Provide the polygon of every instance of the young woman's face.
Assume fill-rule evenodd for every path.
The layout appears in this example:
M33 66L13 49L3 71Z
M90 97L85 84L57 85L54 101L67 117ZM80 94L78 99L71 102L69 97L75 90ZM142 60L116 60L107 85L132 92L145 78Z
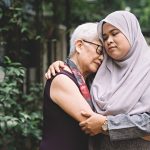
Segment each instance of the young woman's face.
M120 30L108 23L104 23L103 28L103 33L102 37L103 35L104 46L108 55L112 58L116 60L121 60L128 54L130 47L131 47L129 42L125 36Z

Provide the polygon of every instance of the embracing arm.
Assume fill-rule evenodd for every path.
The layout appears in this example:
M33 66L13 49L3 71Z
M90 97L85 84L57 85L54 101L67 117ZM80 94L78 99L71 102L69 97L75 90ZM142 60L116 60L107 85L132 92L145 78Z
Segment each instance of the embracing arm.
M146 140L150 140L150 137L146 136L149 135L150 135L150 113L141 113L143 114L139 114L131 115L121 114L114 116L107 116L108 126L108 131L110 138L110 140L121 140L137 138L143 138ZM102 124L103 124L106 117L104 119L104 115L102 118L102 115L99 114L95 115L95 114L91 116L86 120L81 122L80 125L83 131L84 131L90 134L91 135L95 135L99 133L102 128ZM82 115L88 116L88 114L86 113Z
M46 73L45 72L45 77L46 79L50 79L52 75L55 76L56 74L56 72L60 72L61 68L64 68L65 66L64 62L59 60L58 60L54 62L49 66L49 67Z
M68 77L66 75L60 74L53 79L50 90L50 95L54 102L60 107L68 114L74 118L76 120L80 122L81 121L86 120L84 119L88 118L81 115L81 111L85 111L89 113L89 114L93 114L94 113L89 105L81 94L76 84Z
M109 135L111 140L120 140L127 139L138 138L143 137L150 134L150 113L140 113L142 114L138 114L132 115L122 114L114 116L107 116L108 120Z

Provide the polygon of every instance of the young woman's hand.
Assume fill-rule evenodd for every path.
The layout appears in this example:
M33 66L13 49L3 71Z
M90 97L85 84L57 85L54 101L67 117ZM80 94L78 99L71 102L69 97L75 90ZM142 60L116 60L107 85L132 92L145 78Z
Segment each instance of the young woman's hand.
M81 128L85 133L90 135L93 136L102 132L102 131L101 127L104 122L106 119L106 117L96 113L94 113L91 115L86 112L81 112L82 115L86 117L90 117L86 120L79 123L81 124L79 124Z
M60 60L53 62L49 67L46 73L45 74L46 79L50 79L52 74L54 77L56 74L56 72L60 72L60 69L65 67L65 65L63 61L58 61Z

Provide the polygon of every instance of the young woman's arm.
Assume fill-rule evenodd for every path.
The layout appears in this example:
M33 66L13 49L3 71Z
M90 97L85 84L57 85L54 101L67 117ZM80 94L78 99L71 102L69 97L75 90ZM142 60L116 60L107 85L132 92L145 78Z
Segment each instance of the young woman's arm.
M110 139L113 140L120 140L137 138L141 138L145 136L150 135L150 113L142 113L140 114L129 115L125 114L121 114L114 116L108 116L108 124ZM148 136L147 139L148 141Z
M108 124L108 131L110 138L110 140L122 140L129 139L142 138L150 141L150 113L142 113L140 114L129 115L127 114L121 114L113 116L107 116ZM98 115L93 115L86 120L80 123L80 125L83 130L83 131L87 132L91 134L93 133L95 134L93 135L98 134L98 127L100 128L102 125ZM84 116L88 116L87 112L86 114L85 112Z

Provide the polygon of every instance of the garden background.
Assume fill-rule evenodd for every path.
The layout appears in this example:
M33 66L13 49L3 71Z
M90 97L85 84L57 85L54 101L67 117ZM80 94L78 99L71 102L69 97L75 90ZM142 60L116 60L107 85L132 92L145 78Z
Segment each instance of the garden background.
M0 150L38 150L41 138L42 118L42 111L43 89L45 82L44 74L50 64L56 60L64 60L69 52L69 40L71 31L78 25L82 23L92 21L97 22L107 15L110 12L121 9L133 12L139 20L142 28L142 31L148 42L150 37L150 0L80 0L0 0Z

